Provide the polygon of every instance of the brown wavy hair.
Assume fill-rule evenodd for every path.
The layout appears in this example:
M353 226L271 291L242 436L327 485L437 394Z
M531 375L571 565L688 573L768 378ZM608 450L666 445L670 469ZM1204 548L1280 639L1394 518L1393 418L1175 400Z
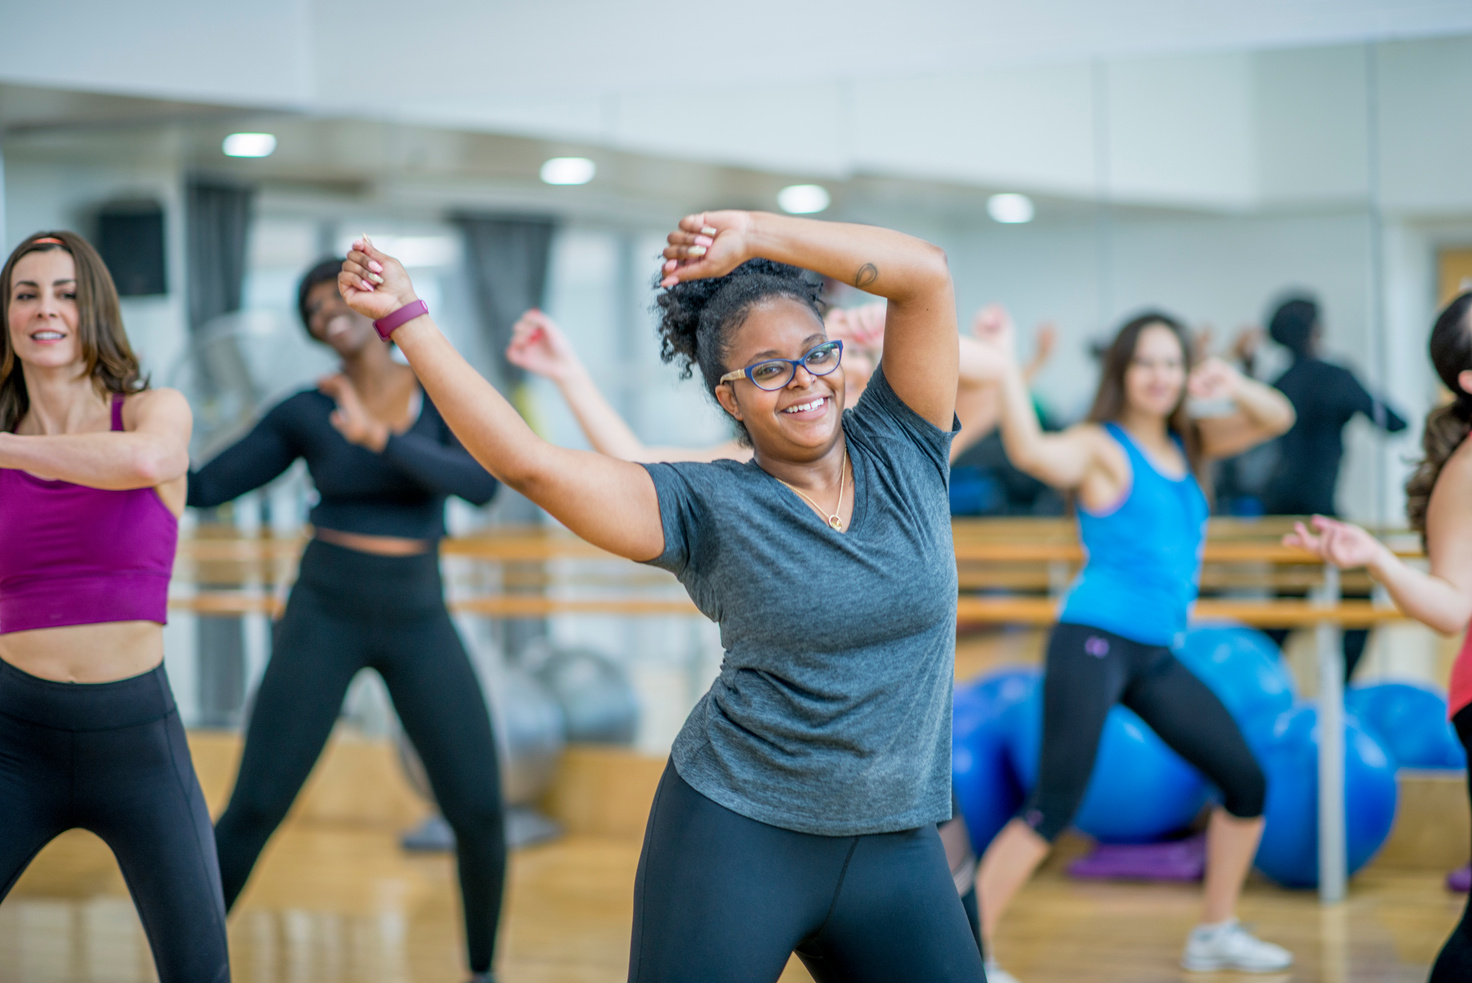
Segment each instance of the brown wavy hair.
M1464 292L1452 300L1440 313L1432 329L1429 344L1430 357L1437 374L1454 397L1451 402L1432 409L1426 417L1422 439L1423 457L1405 487L1407 516L1411 527L1420 533L1424 547L1426 543L1426 521L1431 493L1446 462L1472 431L1472 396L1461 387L1457 377L1463 371L1472 370L1472 325L1469 321L1469 313L1472 309L1472 292Z
M14 269L21 258L35 252L65 251L73 257L76 270L76 300L79 316L78 333L85 369L99 395L136 393L149 387L124 331L117 288L99 253L81 236L69 231L39 231L26 238L10 255L0 273L0 432L12 432L29 410L30 402L22 369L10 339L9 310L12 296Z
M1093 404L1086 418L1090 423L1117 422L1125 411L1127 399L1125 377L1134 357L1140 335L1146 328L1157 325L1170 329L1180 344L1185 372L1188 376L1194 365L1193 346L1188 330L1181 320L1158 310L1150 310L1137 315L1123 325L1101 356L1101 377ZM1190 470L1205 489L1207 485L1199 427L1186 411L1186 390L1183 384L1180 398L1168 417L1166 426L1181 439Z

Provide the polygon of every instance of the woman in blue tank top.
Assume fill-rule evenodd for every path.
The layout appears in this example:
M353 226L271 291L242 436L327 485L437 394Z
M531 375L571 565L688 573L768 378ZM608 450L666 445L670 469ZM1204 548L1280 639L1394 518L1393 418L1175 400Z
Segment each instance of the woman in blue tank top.
M1210 818L1203 918L1187 941L1181 964L1189 970L1277 971L1292 964L1288 951L1247 934L1232 915L1261 833L1266 781L1238 728L1216 696L1172 655L1196 596L1208 504L1197 478L1207 459L1233 455L1289 429L1294 411L1284 396L1213 359L1192 368L1187 331L1177 319L1152 311L1125 323L1104 356L1100 386L1087 421L1056 434L1042 432L1012 353L1012 328L1004 312L994 308L979 330L990 343L1003 404L1002 430L1007 454L1018 468L1074 496L1087 563L1069 592L1047 648L1044 684L1043 738L1037 786L1021 812L994 840L980 864L980 901L986 936L1077 811L1088 783L1106 716L1116 701L1133 709L1164 741L1223 790L1223 803ZM1226 415L1195 418L1187 413L1186 397L1233 404ZM988 967L993 983L1011 978Z

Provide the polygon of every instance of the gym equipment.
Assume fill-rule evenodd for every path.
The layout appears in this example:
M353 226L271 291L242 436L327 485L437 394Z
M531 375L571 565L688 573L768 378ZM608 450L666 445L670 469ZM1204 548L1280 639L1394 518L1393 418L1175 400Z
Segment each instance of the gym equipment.
M1447 701L1443 695L1428 687L1402 682L1388 682L1350 687L1345 694L1346 710L1356 715L1386 747L1399 767L1439 769L1461 769L1467 767L1466 754L1447 716Z
M565 738L569 743L632 744L637 734L640 711L637 695L621 665L608 657L588 649L555 649L548 645L532 645L520 658L520 663L551 692L561 709L565 723Z
M1089 879L1160 881L1195 881L1203 879L1205 868L1205 834L1197 834L1178 840L1145 844L1099 844L1088 854L1069 865L1068 874L1074 878Z
M1176 652L1177 657L1215 693L1245 732L1254 718L1275 717L1293 706L1296 696L1293 677L1284 663L1278 646L1264 633L1246 626L1223 623L1194 626L1186 632L1183 642Z
M1035 666L1000 670L956 688L954 699L952 751L953 788L968 830L974 852L980 856L995 835L1012 817L1023 800L1024 792L1008 760L1003 724L1005 711L1037 688L1042 673Z
M1072 825L1103 843L1145 843L1157 840L1190 824L1206 801L1207 790L1203 778L1171 749L1133 712L1118 704L1109 711L1089 785ZM1042 716L1042 686L1007 711L1007 743L1009 760L1027 790L1036 784L1040 751Z
M1277 717L1267 735L1257 735L1255 750L1267 776L1266 824L1255 862L1259 871L1285 887L1314 887L1318 880L1318 718L1316 706L1304 702ZM1387 838L1395 817L1398 791L1394 761L1380 741L1351 714L1345 714L1345 776L1347 869L1351 875L1370 859Z

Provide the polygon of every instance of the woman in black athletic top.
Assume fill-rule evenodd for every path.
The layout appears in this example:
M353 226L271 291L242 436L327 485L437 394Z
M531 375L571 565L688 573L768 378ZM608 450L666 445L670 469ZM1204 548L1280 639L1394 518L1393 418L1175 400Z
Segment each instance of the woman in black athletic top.
M723 671L681 729L652 808L636 880L630 978L642 983L776 980L795 950L818 981L979 981L985 975L934 824L950 817L950 725L957 584L946 487L959 359L953 288L941 250L890 230L724 210L686 217L669 237L659 303L664 357L692 369L752 443L753 460L641 465L546 444L452 348L423 309L401 264L362 241L351 251L338 284L354 308L386 325L464 443L488 468L595 546L675 572L702 612L721 625ZM799 267L843 280L889 300L883 360L859 405L846 412L841 343L826 338L814 283Z
M470 969L476 979L489 979L503 890L505 852L497 757L488 712L478 680L445 608L435 543L444 535L443 505L450 494L482 506L492 498L498 483L460 446L407 367L395 363L367 320L348 309L335 287L340 261L321 262L304 277L299 292L299 312L312 339L328 344L342 357L342 372L277 404L246 437L189 477L188 505L212 508L278 478L297 458L305 459L320 498L310 515L315 535L306 548L284 616L275 628L272 657L255 698L237 781L216 833L226 906L233 906L265 844L288 810L324 747L352 677L367 667L381 674L406 731L423 761L438 805L455 832Z

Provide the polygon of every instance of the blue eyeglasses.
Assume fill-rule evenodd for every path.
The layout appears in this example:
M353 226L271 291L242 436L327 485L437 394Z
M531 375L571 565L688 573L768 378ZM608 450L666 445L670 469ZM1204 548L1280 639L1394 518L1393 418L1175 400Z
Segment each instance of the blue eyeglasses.
M830 340L814 347L798 359L771 359L762 361L746 368L729 372L718 379L719 383L732 382L744 377L761 389L768 391L780 390L789 384L795 376L797 368L802 365L813 376L824 376L833 372L841 362L843 344L842 340Z

